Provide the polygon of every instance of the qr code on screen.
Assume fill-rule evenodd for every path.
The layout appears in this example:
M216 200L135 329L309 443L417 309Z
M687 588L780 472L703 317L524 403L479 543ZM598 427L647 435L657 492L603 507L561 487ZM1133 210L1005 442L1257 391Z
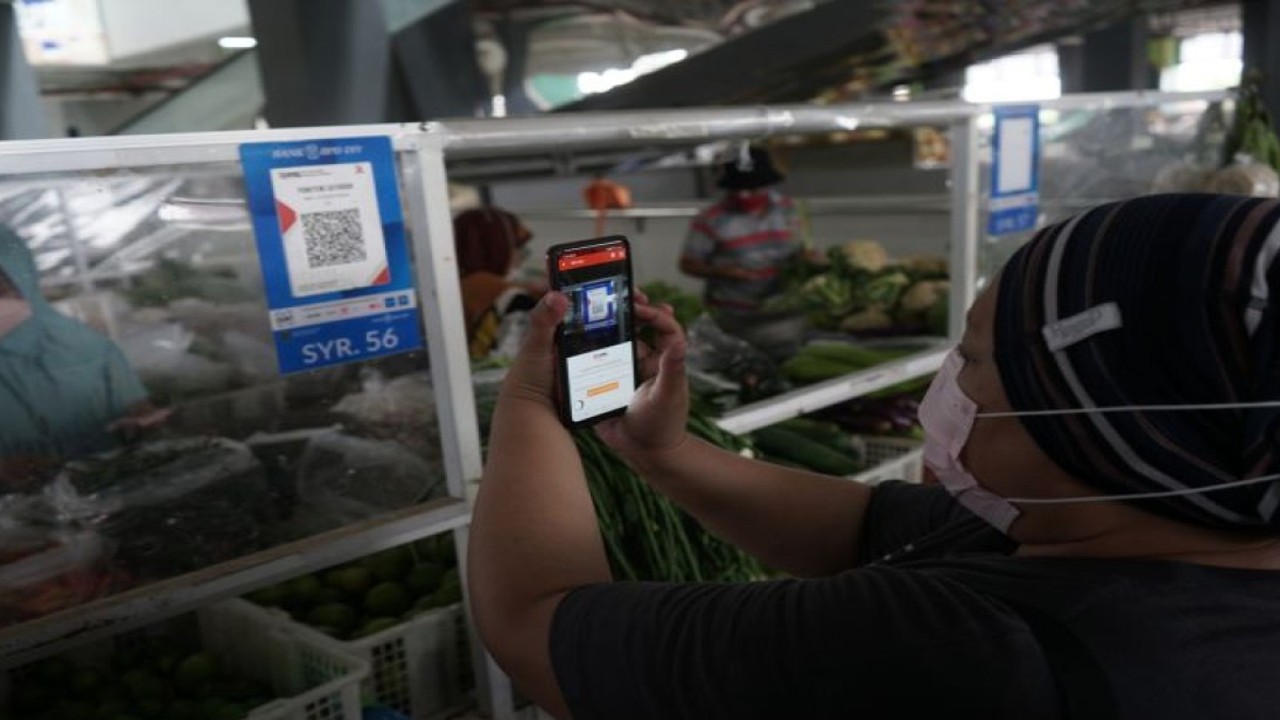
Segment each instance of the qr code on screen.
M363 262L366 258L365 244L359 208L305 213L300 216L308 264L311 269Z

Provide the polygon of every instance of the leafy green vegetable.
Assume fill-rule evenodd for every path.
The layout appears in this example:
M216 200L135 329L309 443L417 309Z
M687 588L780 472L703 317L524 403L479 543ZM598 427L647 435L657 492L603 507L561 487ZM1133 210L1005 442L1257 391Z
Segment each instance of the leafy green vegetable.
M661 281L655 281L641 285L641 290L648 296L650 303L655 305L670 304L673 308L674 314L677 320L681 325L686 327L706 311L700 298L696 295L683 291L671 284Z
M648 486L589 430L575 432L575 440L583 462L610 564L617 579L647 581L747 581L768 576L768 571L758 561L706 532L695 520ZM690 413L689 431L717 445L737 451L746 446L743 441L717 427L710 419L697 413Z

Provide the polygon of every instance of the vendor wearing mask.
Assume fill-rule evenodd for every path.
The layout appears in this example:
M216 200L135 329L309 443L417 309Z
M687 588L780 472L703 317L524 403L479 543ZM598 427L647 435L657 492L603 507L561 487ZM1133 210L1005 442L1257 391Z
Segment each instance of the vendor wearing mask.
M455 249L457 257L468 336L470 357L477 360L496 352L513 356L521 335L518 316L533 308L540 291L517 281L516 276L533 235L515 215L490 206L461 212L454 220ZM516 344L503 340L514 337Z
M530 338L509 373L498 403L470 539L470 599L482 639L523 690L559 718L952 718L1078 720L1272 720L1280 704L1276 665L1280 623L1280 201L1217 195L1162 195L1105 205L1043 230L1016 253L969 310L965 335L943 365L921 407L925 462L941 485L882 484L875 487L751 460L701 442L687 433L683 338L668 309L637 304L637 316L654 328L657 342L642 355L644 383L625 415L598 425L597 433L651 483L714 532L796 578L741 584L613 583L579 459L552 406L554 328L566 310L563 296L551 294L533 311Z
M111 448L119 432L162 419L147 400L148 393L118 348L103 335L57 312L41 295L37 271L31 254L20 238L0 227L0 482L0 492L26 481L25 475L33 469Z
M706 280L704 299L718 325L727 332L737 335L775 355L785 356L795 351L797 325L792 317L764 312L765 301L783 291L782 270L802 248L793 201L770 187L785 179L764 149L743 145L738 157L722 166L718 185L727 192L720 201L700 213L691 223L680 261L681 272Z

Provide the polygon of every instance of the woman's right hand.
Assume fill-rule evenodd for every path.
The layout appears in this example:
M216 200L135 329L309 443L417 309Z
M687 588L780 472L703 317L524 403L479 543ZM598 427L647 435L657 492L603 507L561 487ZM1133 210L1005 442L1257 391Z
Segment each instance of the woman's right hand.
M641 343L638 348L642 382L625 414L599 423L595 432L606 444L625 458L638 461L646 457L655 457L680 447L687 439L686 426L689 408L689 396L685 368L686 344L684 334L669 305L651 306L643 295L638 294L634 306L638 325L653 328L654 340L652 346Z

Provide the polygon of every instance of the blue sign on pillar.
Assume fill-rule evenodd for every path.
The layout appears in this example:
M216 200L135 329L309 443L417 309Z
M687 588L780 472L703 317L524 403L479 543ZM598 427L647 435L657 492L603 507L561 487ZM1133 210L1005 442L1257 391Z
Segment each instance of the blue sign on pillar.
M1038 179L1040 159L1039 106L998 107L994 112L995 122L993 142L991 190L988 229L989 235L1001 235L1027 231L1036 227L1039 213Z
M419 314L396 179L395 153L387 136L241 145L240 154L281 373L293 373L422 348Z

